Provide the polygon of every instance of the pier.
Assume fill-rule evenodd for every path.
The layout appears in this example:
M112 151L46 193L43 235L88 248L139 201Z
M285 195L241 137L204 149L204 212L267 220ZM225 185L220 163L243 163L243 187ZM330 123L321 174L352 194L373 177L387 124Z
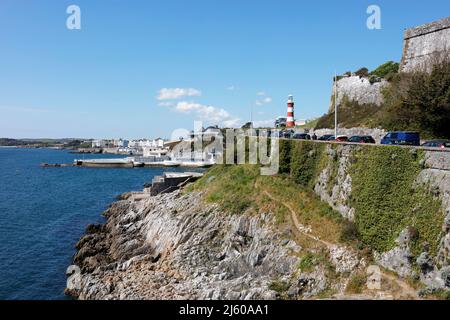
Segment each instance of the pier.
M43 163L39 165L43 168L51 168L74 167L106 168L131 168L154 167L172 167L195 168L206 168L212 166L214 163L210 161L174 161L170 160L158 161L147 161L143 158L128 157L128 158L100 159L75 159L72 164L55 164Z

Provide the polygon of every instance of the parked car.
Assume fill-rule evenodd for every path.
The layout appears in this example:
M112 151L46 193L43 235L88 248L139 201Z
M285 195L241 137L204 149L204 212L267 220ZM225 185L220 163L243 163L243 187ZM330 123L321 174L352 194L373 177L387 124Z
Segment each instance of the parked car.
M325 135L324 135L318 138L317 140L322 141L328 141L329 139L329 138L333 137L334 140L334 136L332 135L327 135L329 134Z
M422 144L422 146L427 147L445 148L450 148L450 140L431 140Z
M418 132L404 131L393 131L395 132L390 132L381 140L381 144L388 145L410 145L419 146L420 144L420 136Z
M311 136L309 134L303 133L295 133L292 137L293 139L306 140L311 140Z
M289 129L290 130L285 130L281 132L281 137L284 138L290 139L293 136L294 132L293 130Z
M348 137L343 135L336 136L338 137L336 139L334 135L330 136L326 141L344 142L348 141Z
M337 136L337 139L336 137L335 141L340 142L347 142L349 138L348 137L344 135L339 135L341 136Z
M374 144L375 142L374 138L370 136L353 136L348 139L348 142L359 143L369 143Z

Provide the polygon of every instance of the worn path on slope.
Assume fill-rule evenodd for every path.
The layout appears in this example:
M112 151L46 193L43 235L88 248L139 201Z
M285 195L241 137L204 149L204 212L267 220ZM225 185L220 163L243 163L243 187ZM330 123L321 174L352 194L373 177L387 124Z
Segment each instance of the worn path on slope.
M306 227L298 221L297 215L294 209L287 203L276 198L276 197L266 190L262 190L264 194L268 197L273 201L280 203L288 209L291 214L291 218L296 229L303 235L311 239L320 243L325 246L330 250L338 245L323 240L318 237L313 235L311 227ZM391 280L397 284L401 291L401 296L406 297L410 297L414 299L419 299L416 290L403 280L399 278L387 273L382 271L381 274L384 278ZM258 187L257 183L255 183L255 187ZM365 295L361 295L362 297L367 296Z

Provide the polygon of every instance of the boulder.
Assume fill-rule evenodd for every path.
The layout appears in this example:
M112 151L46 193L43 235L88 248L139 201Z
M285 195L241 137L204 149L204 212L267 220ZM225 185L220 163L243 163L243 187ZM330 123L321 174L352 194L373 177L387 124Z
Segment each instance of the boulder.
M424 252L420 254L416 261L416 262L420 268L423 273L427 273L434 270L434 262L432 258L427 252Z

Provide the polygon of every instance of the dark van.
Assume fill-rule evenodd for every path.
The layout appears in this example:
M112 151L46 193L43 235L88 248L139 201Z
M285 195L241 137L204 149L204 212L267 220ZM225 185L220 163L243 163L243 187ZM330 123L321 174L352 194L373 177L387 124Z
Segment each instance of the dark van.
M419 146L420 144L420 136L418 132L402 131L396 131L394 132L390 132L381 140L381 144L388 145L408 145Z

